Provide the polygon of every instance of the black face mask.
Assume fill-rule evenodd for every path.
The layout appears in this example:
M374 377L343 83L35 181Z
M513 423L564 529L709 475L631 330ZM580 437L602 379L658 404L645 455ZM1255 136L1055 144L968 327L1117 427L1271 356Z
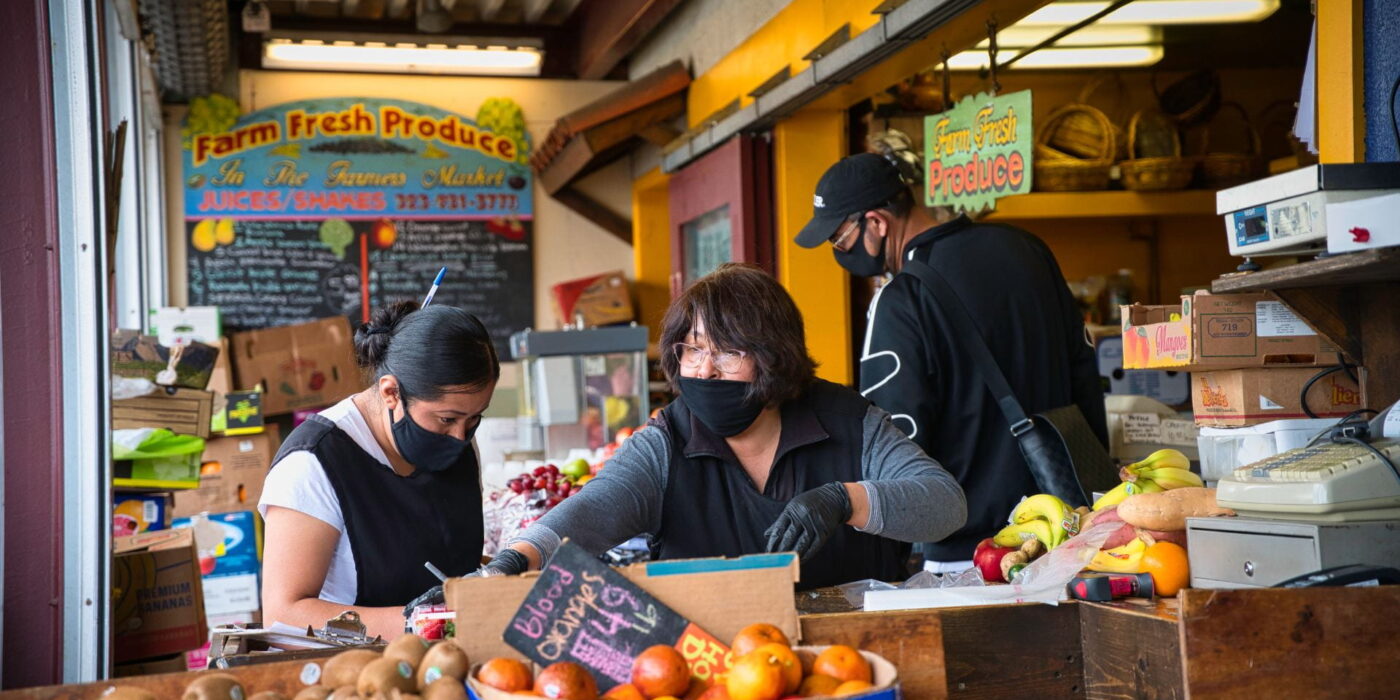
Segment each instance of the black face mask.
M392 426L392 434L396 445L402 457L416 468L431 472L440 472L445 471L457 463L465 450L469 448L479 423L468 431L464 440L459 440L451 436L430 431L419 426L409 413L404 403L404 418L394 422L392 408L389 413Z
M851 249L847 251L833 250L837 263L854 275L861 277L875 277L881 275L885 272L885 247L888 239L884 236L880 238L879 250L872 256L866 249L863 238L865 222L861 223L861 232Z
M713 432L722 437L730 437L740 434L752 424L765 407L761 404L747 400L746 395L750 386L749 382L681 377L679 381L681 397L693 414Z

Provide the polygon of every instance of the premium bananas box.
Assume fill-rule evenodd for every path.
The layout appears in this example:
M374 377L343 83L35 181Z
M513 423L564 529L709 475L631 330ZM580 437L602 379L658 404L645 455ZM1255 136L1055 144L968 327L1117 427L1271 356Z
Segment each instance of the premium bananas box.
M1122 307L1123 365L1124 369L1178 369L1188 371L1275 366L1307 367L1335 365L1339 360L1338 350L1271 293L1245 294L1212 294L1203 291L1182 296L1180 305L1156 306L1137 304Z
M189 529L165 530L115 538L112 583L113 658L117 664L197 649L206 642L208 636L199 566L193 533Z

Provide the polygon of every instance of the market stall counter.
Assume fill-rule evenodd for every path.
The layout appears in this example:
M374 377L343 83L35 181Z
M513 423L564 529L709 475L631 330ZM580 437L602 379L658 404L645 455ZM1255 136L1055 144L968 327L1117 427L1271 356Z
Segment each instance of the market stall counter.
M882 612L825 612L799 615L802 645L847 644L879 655L897 667L903 697L915 700L950 697L1006 698L1030 693L1037 697L1096 698L1187 698L1223 698L1294 697L1391 697L1399 677L1400 639L1376 622L1400 617L1400 586L1360 588L1184 590L1177 599L1108 603L1016 604ZM318 661L288 661L212 671L143 676L86 684L0 692L0 699L98 699L111 687L141 688L160 698L179 697L196 677L223 672L237 679L250 695L270 689L291 698L321 673ZM796 601L803 611L814 599L802 593Z

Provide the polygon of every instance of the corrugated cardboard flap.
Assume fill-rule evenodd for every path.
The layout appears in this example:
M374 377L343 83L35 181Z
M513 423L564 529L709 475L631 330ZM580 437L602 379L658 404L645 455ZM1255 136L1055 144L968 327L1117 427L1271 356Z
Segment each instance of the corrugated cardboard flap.
M744 626L763 621L777 626L795 642L801 637L792 584L799 580L799 560L791 553L751 555L741 557L659 561L621 567L616 570L678 613L727 644ZM517 576L450 579L444 584L447 606L457 613L455 642L475 661L501 656L522 658L501 639L504 631L538 576L538 571Z
M148 532L114 538L113 543L114 554L123 554L142 551L156 551L172 549L183 547L192 547L194 543L192 529L175 529Z

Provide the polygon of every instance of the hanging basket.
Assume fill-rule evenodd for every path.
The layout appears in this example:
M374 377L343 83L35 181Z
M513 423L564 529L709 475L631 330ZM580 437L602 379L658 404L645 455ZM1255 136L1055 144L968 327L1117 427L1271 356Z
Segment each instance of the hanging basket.
M1203 151L1205 155L1200 158L1201 182L1206 188L1221 189L1258 179L1263 174L1265 165L1259 135L1244 108L1236 102L1225 102L1221 106L1239 113L1248 132L1250 153L1210 152L1210 124L1203 129Z
M1210 69L1201 69L1181 78L1164 89L1159 91L1157 87L1157 74L1154 70L1151 76L1151 86L1158 99L1161 112L1183 126L1188 126L1205 122L1212 118L1220 106L1221 92L1219 78L1215 71Z
M1044 120L1037 134L1033 169L1034 173L1034 189L1042 191L1080 191L1107 189L1115 149L1112 124L1102 112L1092 106L1081 104L1070 104L1057 109Z
M1130 115L1128 88L1120 73L1116 72L1101 72L1088 81L1081 89L1074 103L1095 106L1108 118L1113 136L1114 152L1111 157L1115 161L1130 157L1128 150L1127 131L1120 125L1126 124ZM1112 90L1101 91L1100 88L1107 84ZM1094 100L1095 94L1100 99Z
M1158 119L1144 119L1145 112L1139 111L1133 115L1129 127L1129 148L1134 158L1120 162L1121 182L1126 189L1140 191L1178 190L1187 187L1191 182L1195 169L1195 159L1182 157L1180 138L1173 125L1152 124ZM1170 143L1171 155L1159 155L1140 157L1139 139L1155 128Z

